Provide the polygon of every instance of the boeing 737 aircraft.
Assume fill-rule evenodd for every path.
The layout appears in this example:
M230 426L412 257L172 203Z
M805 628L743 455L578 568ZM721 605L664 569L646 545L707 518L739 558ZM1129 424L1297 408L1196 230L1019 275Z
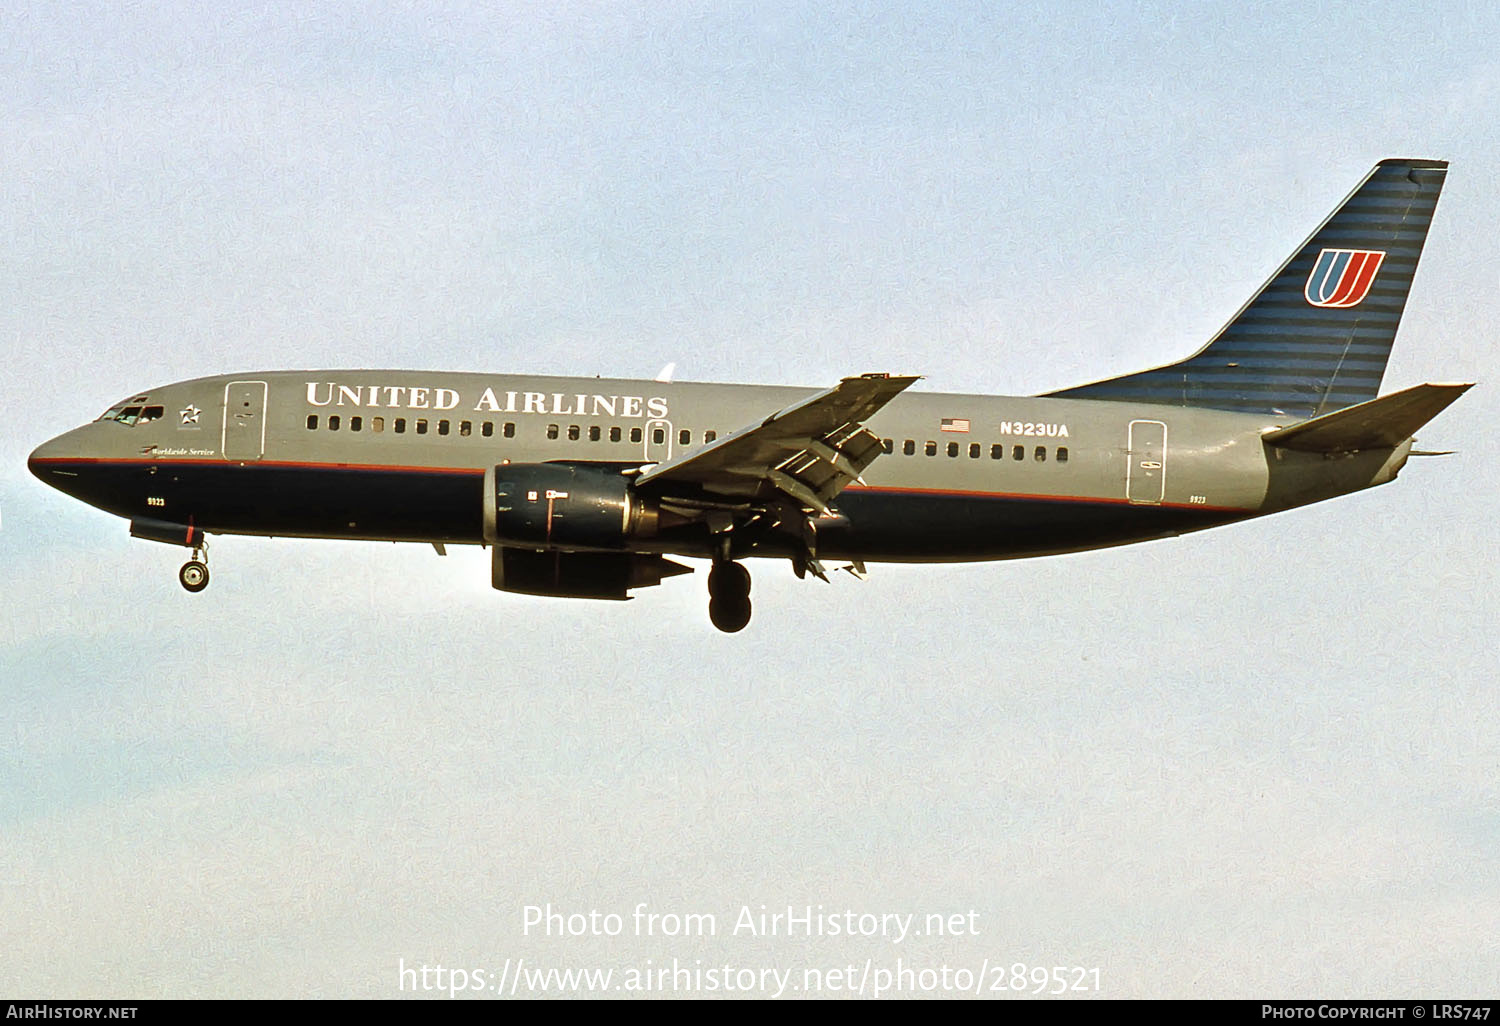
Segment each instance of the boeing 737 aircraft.
M208 585L207 536L229 534L377 540L491 546L493 587L527 594L615 600L691 569L668 556L707 557L710 620L722 631L740 631L752 615L746 557L788 558L796 575L826 578L830 561L862 576L866 563L993 560L1071 552L1171 536L1273 513L1389 482L1412 454L1413 434L1471 386L1427 383L1379 398L1378 391L1445 175L1446 161L1384 160L1202 350L1179 363L1030 398L912 392L913 377L866 373L820 388L380 370L272 371L202 378L150 389L112 405L98 420L44 443L28 459L31 471L48 484L130 522L131 535L192 549L179 580L192 593Z

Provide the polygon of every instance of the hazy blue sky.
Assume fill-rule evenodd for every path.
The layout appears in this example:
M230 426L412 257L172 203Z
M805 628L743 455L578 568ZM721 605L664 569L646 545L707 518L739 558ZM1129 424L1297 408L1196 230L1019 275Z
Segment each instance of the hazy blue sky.
M397 995L397 965L631 968L672 961L744 968L1098 966L1105 996L1494 995L1500 988L1500 743L1494 350L1499 308L1500 13L1480 4L864 4L835 10L766 4L548 3L437 10L430 5L13 5L0 14L0 517L0 993L56 996ZM647 376L674 360L681 378L826 385L851 372L920 372L926 389L1034 393L1168 361L1198 347L1381 157L1444 157L1452 167L1388 374L1387 390L1435 379L1481 382L1420 437L1459 456L1413 462L1392 486L1241 526L1133 548L1013 564L872 568L871 581L797 582L785 564L756 565L756 621L735 637L709 627L701 572L615 606L493 593L484 552L254 539L217 541L210 591L190 597L174 581L181 552L128 538L124 523L41 486L23 468L30 449L137 389L246 369L377 366ZM976 915L978 936L890 940L729 936L741 906ZM524 906L716 914L716 938L546 938L523 932Z

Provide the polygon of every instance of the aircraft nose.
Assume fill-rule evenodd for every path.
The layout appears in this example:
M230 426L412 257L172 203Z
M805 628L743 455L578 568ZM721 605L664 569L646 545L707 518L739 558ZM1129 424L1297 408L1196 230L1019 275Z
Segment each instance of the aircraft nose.
M27 465L32 474L42 480L46 481L45 472L61 460L77 457L80 453L75 432L68 432L50 440L37 447L29 456Z

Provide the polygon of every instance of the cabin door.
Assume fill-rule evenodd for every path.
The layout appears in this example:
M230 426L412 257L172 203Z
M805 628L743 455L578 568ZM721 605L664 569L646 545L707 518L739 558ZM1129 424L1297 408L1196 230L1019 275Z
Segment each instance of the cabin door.
M262 381L235 381L228 384L225 390L222 450L225 459L242 462L259 460L263 456L266 430L267 383Z
M1130 423L1128 437L1126 491L1129 502L1136 504L1160 504L1164 498L1166 446L1166 424L1160 421L1136 420Z

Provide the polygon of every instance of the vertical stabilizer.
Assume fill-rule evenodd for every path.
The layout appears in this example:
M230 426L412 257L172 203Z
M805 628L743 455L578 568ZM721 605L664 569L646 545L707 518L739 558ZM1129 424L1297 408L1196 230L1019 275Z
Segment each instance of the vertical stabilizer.
M1062 397L1189 406L1309 418L1376 398L1447 169L1444 160L1397 159L1382 161L1205 348L1179 363L1050 394Z

